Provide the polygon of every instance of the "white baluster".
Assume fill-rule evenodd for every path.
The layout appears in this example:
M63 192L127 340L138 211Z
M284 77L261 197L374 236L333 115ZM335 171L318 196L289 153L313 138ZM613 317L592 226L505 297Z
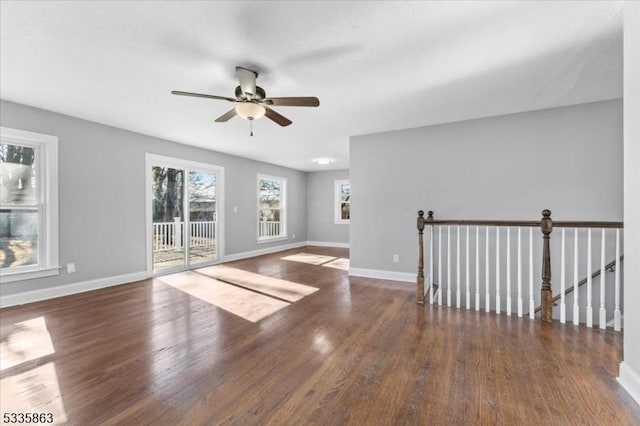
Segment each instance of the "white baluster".
M471 308L470 301L470 270L469 272L470 265L470 261L469 256L470 252L469 247L469 225L466 228L466 308L469 309Z
M574 265L573 284L574 288L573 295L574 300L573 309L573 325L579 325L580 308L579 305L579 291L578 284L580 279L579 277L578 258L579 260L578 243L578 228L574 228Z
M442 243L441 245L442 237L442 227L438 225L438 265L437 269L438 273L438 305L442 305L442 285L443 287L442 274L441 266L442 264Z
M457 279L456 284L456 307L459 308L461 307L461 289L460 291L461 283L461 279L460 256L460 227L458 224L457 228L456 239L456 275Z
M490 289L489 291L490 283L489 257L489 228L487 225L486 230L485 253L485 298L486 312L490 312Z
M448 226L447 231L447 306L451 308L451 286L452 282L451 275L451 249L450 251L451 245L451 226Z
M593 327L593 319L592 296L592 246L591 227L588 230L587 257L587 294L586 323L588 327Z
M517 289L518 295L518 308L517 306L518 312L518 317L523 317L523 310L522 287L522 270L521 235L521 229L522 228L518 227L517 258L517 279L518 291Z
M620 236L620 230L616 228L615 257L615 295L614 318L614 330L619 331L621 330L621 322L620 299Z
M499 236L500 232L500 228L496 226L496 313L500 313L501 298L500 295L500 240Z
M510 316L512 308L511 307L512 300L511 299L511 270L510 247L510 229L511 228L507 227L507 234L506 257L507 262L506 267L507 289L506 304L507 302L506 310L507 316Z
M479 226L476 226L475 257L475 277L476 275L475 284L475 306L477 312L480 308L480 295L479 291L480 283L479 255Z
M560 293L561 297L560 310L560 322L565 324L566 320L566 314L565 291L565 228L562 228L561 237L561 269L560 276L561 274Z
M606 315L605 300L606 278L606 272L605 265L606 267L605 238L606 233L604 228L602 228L601 237L601 247L600 288L600 298L599 321L599 329L606 329Z
M434 232L433 225L430 225L429 242L429 277L430 299L430 304L434 304L434 290L433 286L434 278L433 267L434 263L433 248L433 240Z
M529 315L530 319L534 319L535 315L535 304L533 294L533 229L531 226L529 229Z

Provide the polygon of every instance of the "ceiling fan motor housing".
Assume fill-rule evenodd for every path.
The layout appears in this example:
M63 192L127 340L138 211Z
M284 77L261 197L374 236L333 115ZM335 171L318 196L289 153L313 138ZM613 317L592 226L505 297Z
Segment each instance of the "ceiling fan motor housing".
M237 86L235 90L235 95L238 100L247 101L261 101L266 97L266 93L262 87L256 86L256 94L249 94L242 91L241 86Z

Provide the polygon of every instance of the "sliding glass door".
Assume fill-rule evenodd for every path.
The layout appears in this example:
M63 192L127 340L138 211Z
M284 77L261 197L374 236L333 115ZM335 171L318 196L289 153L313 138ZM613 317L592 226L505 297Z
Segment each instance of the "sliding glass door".
M189 263L192 264L208 262L216 259L216 229L217 225L216 214L216 173L204 171L190 170L188 186L189 214Z
M219 167L147 154L148 177L147 182L147 197L150 203L148 217L148 236L150 240L148 258L152 272L161 272L171 270L183 270L195 265L214 263L220 258L220 218L218 211L221 205L221 186L223 169Z

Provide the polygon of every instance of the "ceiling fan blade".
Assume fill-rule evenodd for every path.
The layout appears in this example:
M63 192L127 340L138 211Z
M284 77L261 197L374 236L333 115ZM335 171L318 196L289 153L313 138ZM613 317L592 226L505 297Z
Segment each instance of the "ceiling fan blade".
M225 122L234 117L237 115L235 108L233 108L219 117L215 119L215 122Z
M186 96L195 97L206 98L211 99L224 100L232 102L236 102L236 99L225 97L213 95L202 94L189 92L177 91L172 91L170 92L174 95Z
M262 101L267 105L280 106L290 106L313 107L318 107L320 103L319 99L315 97L280 97L276 98L267 98Z
M265 115L265 116L281 126L285 127L291 124L293 122L272 109L268 107L264 106L265 110L266 110Z
M252 95L256 94L256 80L258 73L254 71L244 68L237 66L236 71L239 81L243 93Z

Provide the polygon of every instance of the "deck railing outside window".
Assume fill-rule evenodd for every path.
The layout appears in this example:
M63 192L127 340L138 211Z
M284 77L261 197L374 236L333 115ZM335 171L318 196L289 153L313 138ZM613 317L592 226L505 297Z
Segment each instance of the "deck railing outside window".
M258 221L259 233L259 237L262 238L280 236L280 221Z
M153 223L153 248L154 252L173 250L183 250L185 241L184 234L184 223L178 219L173 222L161 222ZM215 244L215 221L192 221L190 224L190 243L191 247L197 247L210 246Z

